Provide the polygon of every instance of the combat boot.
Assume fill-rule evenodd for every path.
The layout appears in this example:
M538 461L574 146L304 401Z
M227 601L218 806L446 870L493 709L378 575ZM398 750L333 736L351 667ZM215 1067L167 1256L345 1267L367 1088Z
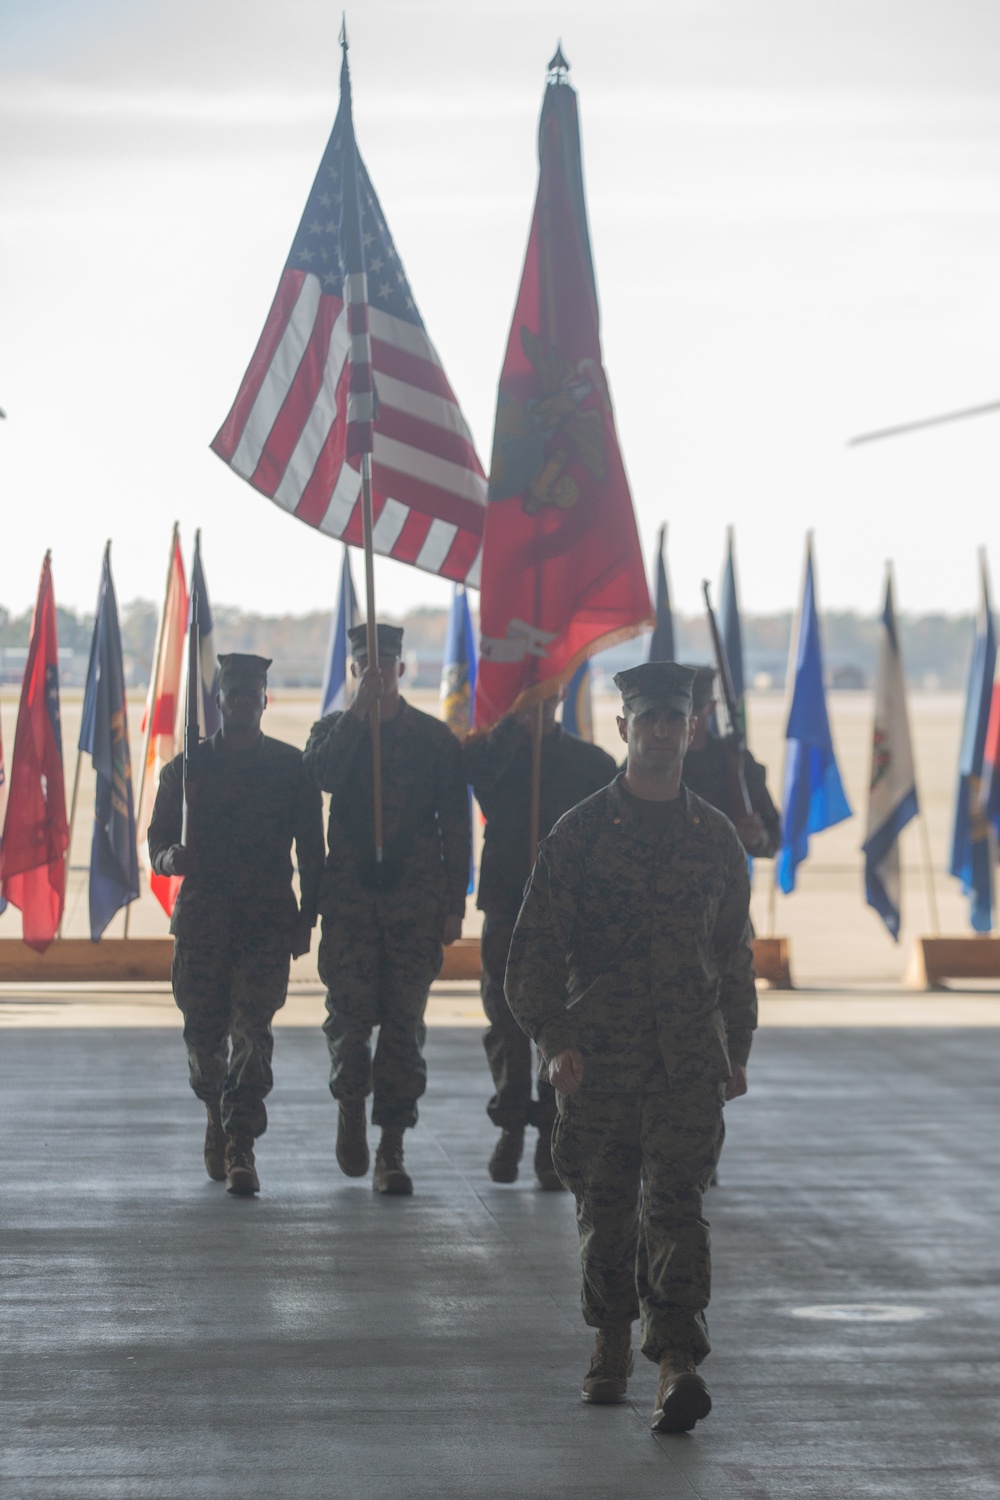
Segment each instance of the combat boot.
M355 1178L365 1176L370 1166L370 1155L366 1135L366 1101L364 1097L338 1101L338 1127L336 1149L336 1159L343 1173L349 1177Z
M697 1421L707 1416L712 1408L711 1396L703 1379L697 1374L693 1361L671 1354L662 1356L659 1365L659 1379L656 1401L650 1426L654 1432L679 1433L692 1430Z
M377 1193L400 1196L413 1194L413 1182L403 1166L403 1129L396 1127L384 1127L376 1153L373 1180L373 1188Z
M246 1196L260 1192L260 1182L255 1166L252 1136L248 1134L228 1135L226 1139L225 1158L226 1173L229 1193Z
M543 1192L564 1191L564 1186L554 1167L551 1152L551 1127L540 1127L534 1158L534 1169L538 1186Z
M503 1129L491 1155L488 1165L489 1175L492 1181L500 1183L512 1183L517 1179L519 1162L523 1153L524 1139L524 1129Z
M226 1139L221 1117L221 1108L219 1104L206 1103L207 1123L204 1144L204 1164L209 1177L214 1181L227 1181L227 1173L225 1157Z
M583 1381L582 1396L584 1401L595 1404L614 1404L622 1402L626 1395L628 1377L633 1373L634 1359L631 1347L631 1325L597 1329L589 1370Z

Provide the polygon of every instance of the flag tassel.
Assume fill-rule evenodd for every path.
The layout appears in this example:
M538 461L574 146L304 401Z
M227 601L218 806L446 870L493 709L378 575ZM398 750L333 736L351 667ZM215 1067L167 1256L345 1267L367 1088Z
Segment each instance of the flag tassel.
M368 667L378 669L379 661L375 598L371 452L361 454L363 539L365 556L366 608L366 635ZM381 870L383 860L382 797L380 723L380 705L377 698L372 704L369 713L372 750L373 789L373 818L376 867Z

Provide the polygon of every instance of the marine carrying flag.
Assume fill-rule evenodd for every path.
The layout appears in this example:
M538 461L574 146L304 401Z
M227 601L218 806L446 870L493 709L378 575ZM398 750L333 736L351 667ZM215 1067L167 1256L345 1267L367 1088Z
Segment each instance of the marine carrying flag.
M720 598L719 619L720 634L725 651L734 694L737 723L732 726L733 730L746 735L745 679L742 636L735 563L734 530L731 526L727 530L727 551Z
M361 622L351 573L349 549L344 545L339 594L332 622L326 669L321 694L320 715L324 716L335 711L344 711L350 702L348 667L351 651L348 631Z
M483 548L480 657L475 706L475 724L486 727L517 704L525 706L552 694L596 650L637 633L651 622L651 609L630 493L621 457L601 352L598 306L585 205L576 94L566 80L567 64L559 51L551 64L540 118L538 190L523 271L500 380Z
M118 610L111 571L109 542L105 548L78 745L80 751L91 756L96 776L95 818L92 840L89 887L89 910L92 941L98 941L117 911L139 897L139 870L127 719L127 704Z
M470 432L419 313L380 204L355 144L347 54L344 44L340 107L262 334L230 413L210 446L241 478L305 523L353 545L362 546L361 479L357 457L370 441L364 427L374 419L373 470L374 551L456 581L477 585L487 483ZM377 416L372 401L372 382L377 390Z
M180 692L188 611L188 594L177 525L172 536L170 560L163 611L160 619L142 728L145 736L142 777L137 819L137 837L140 860L146 865L148 858L147 837L160 776L164 767L181 749L183 726ZM169 877L150 872L150 887L165 912L171 916L181 882L181 877Z
M55 937L64 906L68 830L61 735L57 632L50 554L46 552L33 616L12 755L9 801L0 856L0 895L22 912L24 943L43 952Z
M648 661L676 661L676 650L665 553L667 527L663 524L659 529L656 555L654 596L655 606L655 625L649 645Z
M885 603L882 616L875 686L875 712L866 836L864 844L866 902L878 912L894 939L898 941L901 909L899 837L903 829L919 812L906 698L904 673L894 610L891 568L887 573Z
M995 673L997 648L985 561L983 555L980 561L981 591L968 684L962 743L960 754L950 873L961 881L963 891L970 899L970 921L974 930L983 933L991 931L993 923L993 864L989 822L981 810L981 784L984 766L984 755Z
M811 538L807 543L805 575L797 639L794 645L794 686L786 734L787 743L784 782L781 841L776 870L779 888L787 894L795 888L797 867L808 857L809 836L852 816L841 782L832 740L824 692L822 652L815 592Z

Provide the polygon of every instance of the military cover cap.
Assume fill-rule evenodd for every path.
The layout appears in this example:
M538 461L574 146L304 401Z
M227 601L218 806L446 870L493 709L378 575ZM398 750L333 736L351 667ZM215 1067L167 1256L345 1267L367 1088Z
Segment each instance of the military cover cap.
M708 665L699 665L694 668L694 678L692 690L693 703L696 711L701 709L709 700L715 697L716 668Z
M624 708L636 714L663 708L672 708L689 716L693 710L692 688L695 677L695 669L672 662L648 662L615 674L614 681L622 694Z
M219 654L219 686L242 686L254 688L262 688L266 686L267 672L273 660L255 654L239 653Z
M402 653L403 627L380 623L376 625L378 650L380 662L383 658L399 658ZM351 644L352 656L356 659L367 659L368 654L367 641L367 625L361 624L349 629L348 634Z

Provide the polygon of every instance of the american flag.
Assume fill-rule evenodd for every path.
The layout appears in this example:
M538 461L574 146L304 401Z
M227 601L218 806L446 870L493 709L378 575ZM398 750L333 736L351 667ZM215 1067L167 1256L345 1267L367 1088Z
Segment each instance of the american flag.
M372 450L374 551L456 581L477 587L487 485L470 432L422 320L378 200L354 141L350 86L345 45L338 114L261 337L228 418L211 445L214 451L252 486L309 525L351 544L362 545L361 478L356 456ZM354 200L361 214L352 224Z

